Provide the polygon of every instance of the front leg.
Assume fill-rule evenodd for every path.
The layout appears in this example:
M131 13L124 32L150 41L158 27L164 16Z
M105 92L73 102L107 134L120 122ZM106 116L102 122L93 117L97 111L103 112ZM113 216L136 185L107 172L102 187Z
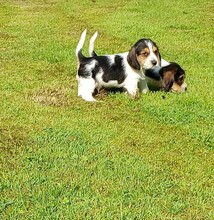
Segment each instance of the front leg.
M149 90L147 83L147 80L145 79L140 79L140 81L138 83L139 92L142 93L146 94Z
M129 81L124 87L129 95L134 99L139 97L139 90L137 81L136 80L131 82Z

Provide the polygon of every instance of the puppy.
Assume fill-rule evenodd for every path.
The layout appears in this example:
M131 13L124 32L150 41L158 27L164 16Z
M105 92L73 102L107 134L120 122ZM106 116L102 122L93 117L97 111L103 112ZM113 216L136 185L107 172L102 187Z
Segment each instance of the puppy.
M145 73L146 70L154 68L156 66L160 66L161 60L158 47L157 47L156 43L149 39L142 38L134 44L128 52L118 54L102 56L98 56L92 51L89 57L85 57L82 53L82 48L84 44L86 36L86 29L82 34L76 49L76 54L78 61L77 79L78 81L78 96L87 101L96 101L93 96L95 89L99 89L105 87L123 88L127 91L130 96L134 98L140 93L146 93L148 90L146 78ZM93 46L93 43L96 38L96 32L91 41L92 45L89 49L90 51Z
M160 65L157 65L153 68L145 68L145 71L144 71L146 78L147 83L149 88L151 88L154 90L162 90L166 92L172 91L175 92L183 92L187 90L187 85L185 82L185 72L181 67L180 65L174 62L170 62L170 63L165 60L161 58L160 53L159 54L160 60ZM97 55L94 50L94 43L97 37L98 33L96 31L95 33L90 40L89 49L89 55L93 57L97 56Z
M148 70L144 71L147 79L148 87L157 90L162 90L166 92L172 91L181 93L186 91L187 89L187 85L185 82L185 72L181 67L180 65L174 62L170 62L165 66L163 66Z

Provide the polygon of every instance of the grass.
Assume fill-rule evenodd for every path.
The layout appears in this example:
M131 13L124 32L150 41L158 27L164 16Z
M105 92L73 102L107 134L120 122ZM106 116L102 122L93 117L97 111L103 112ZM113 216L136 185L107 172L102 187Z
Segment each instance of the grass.
M214 181L213 177L214 121L214 104L213 23L213 1L209 0L168 1L106 0L95 1L37 0L16 1L12 0L1 0L0 41L0 149L1 173L0 180L0 219L177 219L213 219ZM101 95L96 98L101 102L87 103L77 97L76 62L74 51L81 33L87 26L89 35L98 29L99 35L95 47L99 54L117 53L127 51L140 37L148 37L156 41L160 48L162 56L166 59L180 63L187 73L188 92L182 94L151 92L142 96L137 100L132 100L123 93Z

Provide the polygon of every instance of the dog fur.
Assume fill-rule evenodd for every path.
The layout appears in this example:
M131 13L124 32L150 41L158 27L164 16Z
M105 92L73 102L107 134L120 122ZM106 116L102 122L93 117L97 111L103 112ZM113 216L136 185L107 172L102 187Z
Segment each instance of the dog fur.
M95 40L97 36L97 33L94 34L90 41L89 52L90 50L90 57L85 57L82 53L82 49L85 41L86 35L86 29L82 34L76 49L76 54L78 61L77 79L78 81L78 96L81 96L84 100L89 101L96 101L93 96L95 89L108 88L124 88L130 96L134 98L137 97L139 93L146 93L148 90L147 82L145 74L145 70L152 69L161 65L161 59L158 48L155 42L149 39L143 38L136 42L131 48L128 52L117 54L101 56L97 56L93 49Z

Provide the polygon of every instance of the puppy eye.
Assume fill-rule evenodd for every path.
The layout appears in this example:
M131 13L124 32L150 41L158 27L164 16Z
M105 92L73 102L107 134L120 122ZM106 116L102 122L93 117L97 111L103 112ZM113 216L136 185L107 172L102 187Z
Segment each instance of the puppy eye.
M153 52L157 55L159 53L158 50L156 50Z
M146 56L148 56L148 53L146 52L142 52L141 55Z
M181 75L179 78L180 81L183 81L185 77L183 76L185 75Z

